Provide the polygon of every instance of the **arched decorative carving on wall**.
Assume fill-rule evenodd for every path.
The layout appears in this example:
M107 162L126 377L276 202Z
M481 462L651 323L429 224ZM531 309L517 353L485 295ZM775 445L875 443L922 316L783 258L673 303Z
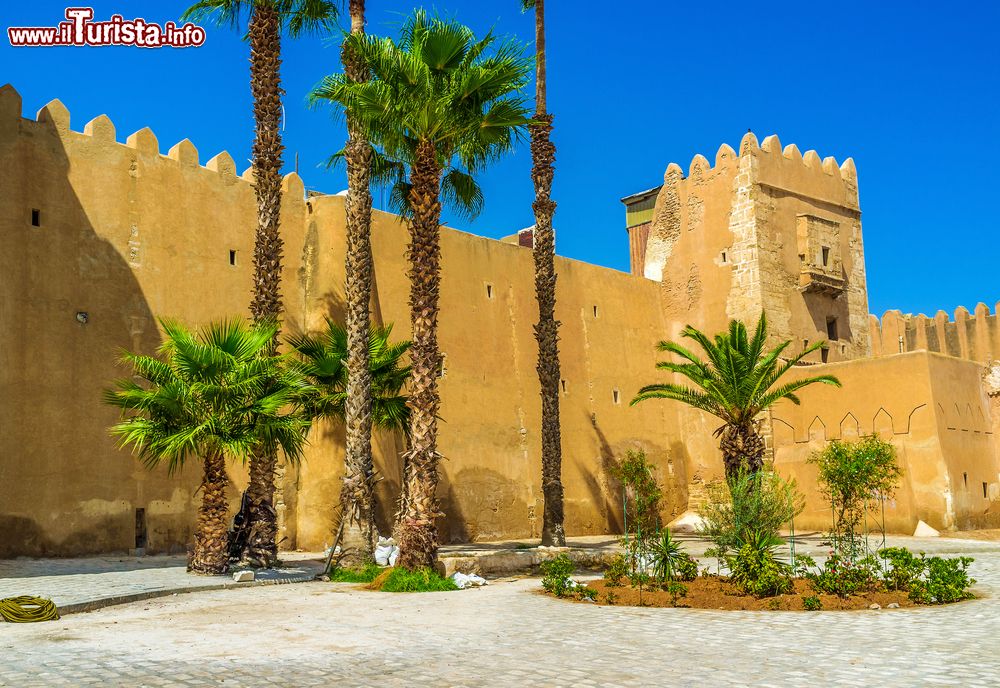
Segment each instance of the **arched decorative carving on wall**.
M861 434L860 423L852 412L848 412L840 422L840 439L847 439L860 437Z
M890 436L895 434L893 419L891 415L884 407L880 407L873 419L872 425L873 429L873 433L884 436Z

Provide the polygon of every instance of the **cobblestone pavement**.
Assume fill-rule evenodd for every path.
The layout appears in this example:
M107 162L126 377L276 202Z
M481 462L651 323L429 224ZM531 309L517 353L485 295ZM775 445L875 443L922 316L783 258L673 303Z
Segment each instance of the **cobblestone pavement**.
M112 557L96 557L57 559L23 559L0 560L0 598L22 595L33 595L52 599L63 613L103 606L112 603L176 592L310 580L322 570L321 554L282 553L283 566L277 569L259 572L254 583L235 584L231 576L199 576L186 573L186 556Z
M103 684L107 686L642 686L997 686L1000 664L1000 543L944 541L896 542L932 552L969 553L977 558L972 570L986 598L944 607L852 612L728 612L701 610L601 607L560 601L537 594L538 579L500 580L483 589L447 593L400 595L362 591L348 585L321 583L211 591L113 607L47 624L0 626L0 686L69 686Z

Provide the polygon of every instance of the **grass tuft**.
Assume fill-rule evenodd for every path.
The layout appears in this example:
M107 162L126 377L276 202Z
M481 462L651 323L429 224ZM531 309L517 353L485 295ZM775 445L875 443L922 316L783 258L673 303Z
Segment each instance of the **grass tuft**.
M403 568L392 568L380 574L370 587L376 590L387 592L437 592L458 590L457 586L452 579L442 577L434 571L426 568L410 571Z
M371 583L382 572L382 568L372 562L362 567L336 567L330 574L330 582Z

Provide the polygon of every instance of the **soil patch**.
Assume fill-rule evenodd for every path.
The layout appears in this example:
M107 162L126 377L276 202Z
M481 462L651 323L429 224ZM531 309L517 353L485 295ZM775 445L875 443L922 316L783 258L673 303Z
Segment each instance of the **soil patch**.
M817 597L820 601L822 610L847 610L868 609L871 604L879 604L883 609L893 602L902 607L916 606L908 597L907 593L902 591L865 593L842 598L835 595L816 593L807 579L794 579L794 592L767 598L757 598L741 593L722 576L700 576L695 580L683 584L688 589L685 597L678 596L675 604L671 594L657 587L651 589L644 587L642 593L642 606L659 607L679 607L726 610L776 610L805 611L803 597ZM623 582L622 586L610 587L603 579L587 582L587 586L598 591L596 603L602 605L609 604L608 592L613 594L613 604L619 606L639 606L639 588Z

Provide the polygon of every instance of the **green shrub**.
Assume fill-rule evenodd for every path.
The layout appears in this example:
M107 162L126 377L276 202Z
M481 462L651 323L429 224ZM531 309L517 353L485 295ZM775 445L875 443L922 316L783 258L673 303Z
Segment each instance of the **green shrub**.
M605 603L609 605L614 605L617 603L618 597L616 593L612 590L606 590L605 595Z
M382 572L382 568L372 562L362 567L337 567L332 570L329 575L331 582L370 583Z
M906 548L884 548L879 551L879 557L887 561L888 566L883 575L884 584L888 590L909 591L913 583L921 578L926 567L923 559L917 557Z
M653 467L642 450L628 450L624 458L610 465L609 470L613 478L620 482L624 490L624 507L625 533L621 540L629 567L627 573L632 574L642 567L661 527L659 508L662 491L653 474Z
M452 579L442 577L433 570L426 568L410 571L404 568L397 567L392 569L384 581L380 589L385 592L433 592L458 590L457 586Z
M892 497L898 484L901 474L893 446L876 435L868 435L853 443L832 440L822 451L814 453L808 461L819 468L819 486L833 508L835 545L841 540L846 540L853 545L857 528L864 516L867 502L875 496L883 499ZM853 551L848 557L854 559Z
M935 557L926 558L922 556L926 573L924 578L913 581L910 588L910 597L913 601L923 604L942 604L956 602L975 597L968 589L977 581L968 576L967 569L974 560L970 557L947 558Z
M676 607L678 598L682 598L687 596L688 591L688 587L679 582L671 581L664 586L664 590L671 595L671 602L674 607Z
M604 572L604 580L609 587L616 587L620 586L623 579L628 574L628 564L623 554L616 554L611 560Z
M704 522L699 532L713 542L715 555L722 561L730 552L738 552L748 538L759 532L765 532L773 539L777 538L779 531L804 509L804 499L798 491L794 480L785 480L772 471L761 471L756 473L742 472L730 481L716 481L706 486L707 500L701 505L699 512Z
M817 574L807 574L815 591L846 597L850 595L879 590L882 586L881 572L878 563L874 557L869 556L853 561L833 551Z
M788 572L788 566L777 561L774 555L774 537L769 533L761 531L756 533L748 533L745 542L734 556L728 558L727 563L730 570L730 581L742 592L758 597L766 597L785 593L791 590L792 582Z
M596 602L598 593L596 589L585 586L581 587L578 587L574 590L581 600L585 599Z
M820 599L816 596L803 596L802 598L803 606L806 611L818 611L822 609L822 604Z
M542 585L544 590L559 597L563 597L573 590L569 575L575 571L575 565L568 555L564 554L559 555L541 563L540 568L543 574Z

